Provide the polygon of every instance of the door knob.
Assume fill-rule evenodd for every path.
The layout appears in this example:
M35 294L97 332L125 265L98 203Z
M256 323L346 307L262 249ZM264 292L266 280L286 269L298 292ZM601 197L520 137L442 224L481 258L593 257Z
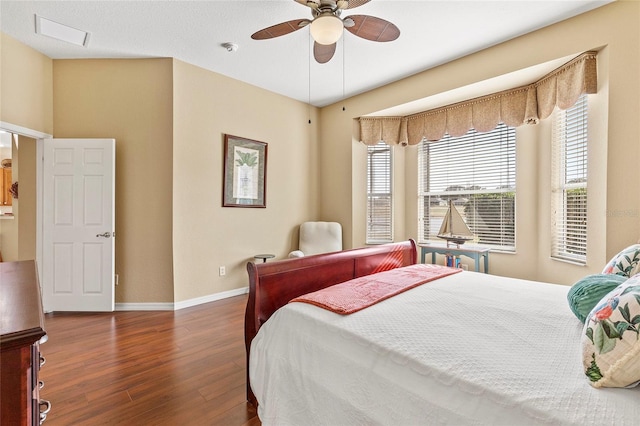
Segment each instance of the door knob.
M103 237L108 238L112 235L111 234L110 232L105 232L102 234L97 234L96 237Z

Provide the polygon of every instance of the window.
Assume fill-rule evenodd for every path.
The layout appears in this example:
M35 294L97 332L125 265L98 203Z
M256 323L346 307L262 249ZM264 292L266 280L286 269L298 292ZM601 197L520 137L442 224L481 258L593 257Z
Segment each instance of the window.
M552 223L551 254L553 258L573 261L582 264L586 264L587 213L587 96L583 94L573 107L566 110L556 110L554 114L552 138Z
M501 123L491 132L479 133L472 129L461 137L452 137L448 135L436 142L420 142L419 147L418 163L419 179L419 241L438 240L437 235L444 218L450 199L474 235L477 243L505 251L515 251L515 129Z
M393 238L392 223L392 148L383 142L377 144L368 146L367 185L367 219L366 242L371 244L391 242Z

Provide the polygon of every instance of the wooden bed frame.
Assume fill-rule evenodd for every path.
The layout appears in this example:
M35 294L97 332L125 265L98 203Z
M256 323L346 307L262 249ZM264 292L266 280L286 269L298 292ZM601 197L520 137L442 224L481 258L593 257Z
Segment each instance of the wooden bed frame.
M245 314L245 342L247 358L247 400L257 407L257 402L251 390L248 367L251 342L260 328L276 310L285 305L293 298L359 277L417 263L417 252L415 240L409 240L404 242L354 249L266 263L248 262L247 267L249 278L249 294Z

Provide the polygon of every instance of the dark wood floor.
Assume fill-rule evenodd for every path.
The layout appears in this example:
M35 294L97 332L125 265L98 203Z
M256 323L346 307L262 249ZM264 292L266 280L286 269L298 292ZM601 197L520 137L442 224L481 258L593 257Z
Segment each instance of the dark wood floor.
M47 361L40 372L45 384L40 396L51 401L53 407L44 425L231 425L261 425L255 410L245 399L245 356L243 336L243 320L246 295L175 311L149 312L81 313L57 313L45 315L45 326L49 339L40 349Z

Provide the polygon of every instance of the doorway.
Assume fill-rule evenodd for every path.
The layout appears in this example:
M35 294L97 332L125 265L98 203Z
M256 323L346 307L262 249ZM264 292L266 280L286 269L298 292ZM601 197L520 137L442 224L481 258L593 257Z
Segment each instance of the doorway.
M17 236L17 226L14 220L13 209L13 197L11 192L14 179L17 179L17 172L12 168L14 144L17 152L17 135L4 131L0 131L0 262L4 260L11 260L17 257L17 249L18 245Z
M12 196L11 206L7 205L1 209L3 213L0 220L0 249L4 261L13 261L23 259L36 259L38 266L41 259L39 255L38 238L38 179L37 165L38 151L38 139L50 137L48 134L0 121L0 131L7 135L12 146L10 151L5 151L6 157L11 151L11 179L15 192ZM20 182L23 190L19 191L20 186L15 183ZM21 174L19 164L23 165Z
M17 136L17 140L31 141L25 146L31 148L20 151L33 160L34 170L24 174L22 179L28 184L23 187L35 188L35 195L31 197L21 197L20 201L23 205L23 213L18 212L14 205L14 213L20 213L14 216L14 223L19 223L20 218L28 218L23 221L31 226L17 227L18 238L29 242L17 245L23 247L22 251L18 249L18 254L15 259L3 259L6 260L31 259L35 257L42 294L44 295L43 283L52 278L46 276L43 268L44 260L44 212L44 166L44 139L51 139L52 135L27 128L0 121L0 130ZM109 275L108 280L112 290L110 307L104 310L113 310L114 277L113 270L113 264L111 264L105 276ZM49 312L53 309L44 297L43 304L45 312ZM113 253L115 244L112 243L110 248L112 261L116 261ZM114 231L113 226L109 232ZM31 177L32 183L27 177ZM113 157L115 162L115 153Z

